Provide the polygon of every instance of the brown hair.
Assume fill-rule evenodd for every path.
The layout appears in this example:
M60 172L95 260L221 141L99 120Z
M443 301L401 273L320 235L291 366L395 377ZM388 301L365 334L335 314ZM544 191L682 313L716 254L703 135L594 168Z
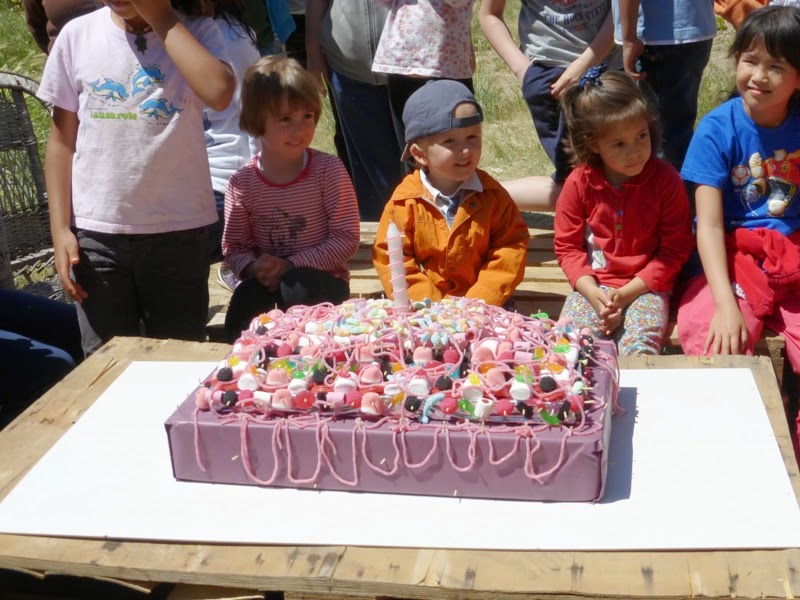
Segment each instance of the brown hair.
M247 70L242 82L241 95L241 112L239 122L240 129L255 137L263 135L267 116L279 112L282 100L286 98L291 110L309 108L315 113L315 124L319 120L321 112L321 102L320 87L309 72L304 69L295 59L279 56L267 56L260 59Z
M603 72L598 78L571 85L563 94L561 102L565 115L568 133L565 143L565 148L574 165L585 164L596 167L602 164L600 157L590 149L589 144L603 132L617 124L635 118L641 118L647 121L650 134L653 155L659 151L661 140L661 131L657 114L633 79L622 71Z

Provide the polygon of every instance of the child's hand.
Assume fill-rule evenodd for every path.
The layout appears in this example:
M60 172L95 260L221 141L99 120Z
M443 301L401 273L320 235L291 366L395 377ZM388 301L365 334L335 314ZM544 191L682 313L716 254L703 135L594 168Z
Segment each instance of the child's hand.
M555 99L559 99L563 91L572 84L578 81L581 77L591 65L590 63L581 56L572 62L565 70L562 74L551 86L551 94Z
M738 355L746 349L749 336L748 329L741 311L735 304L718 307L715 311L710 323L708 334L704 348L704 353L721 354L725 355L729 354Z
M636 61L644 52L645 48L644 44L638 37L634 40L623 40L623 65L626 73L636 80L641 80L646 77L646 73L640 73L636 67Z
M74 301L81 303L88 295L82 287L72 279L70 271L71 266L79 263L79 245L75 235L69 228L63 232L58 234L54 233L53 236L55 263L57 273L62 286Z
M292 267L291 261L267 254L263 254L257 258L253 267L254 275L262 285L272 292L276 291L284 277Z
M584 295L601 318L610 313L613 308L613 306L608 296L604 290L597 286L595 286L588 290Z
M320 45L317 44L312 46L307 46L307 70L312 76L319 87L320 91L323 96L327 96L327 88L326 84L329 83L329 67Z
M619 312L623 311L633 300L635 298L628 294L625 287L617 289L608 289L608 297L613 307Z
M593 277L587 275L581 277L576 281L575 288L590 304L596 312L602 323L602 330L605 335L610 336L619 326L622 320L622 311L615 307L608 294L600 287L597 284Z
M617 309L608 309L605 315L601 317L603 325L603 333L607 336L611 336L622 323L623 315L621 310Z

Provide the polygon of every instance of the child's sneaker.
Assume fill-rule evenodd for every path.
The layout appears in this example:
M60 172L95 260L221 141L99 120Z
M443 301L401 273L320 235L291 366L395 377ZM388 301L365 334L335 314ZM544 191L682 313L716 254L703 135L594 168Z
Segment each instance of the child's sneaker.
M232 292L236 289L240 282L240 281L225 262L219 264L218 273L218 280L221 284Z

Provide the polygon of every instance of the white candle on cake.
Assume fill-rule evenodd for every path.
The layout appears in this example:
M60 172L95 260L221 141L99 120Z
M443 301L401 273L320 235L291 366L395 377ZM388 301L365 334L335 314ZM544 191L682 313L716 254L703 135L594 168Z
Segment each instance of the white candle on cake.
M393 304L395 308L407 309L409 305L405 267L404 267L402 234L394 222L390 222L387 231L387 241L392 290Z

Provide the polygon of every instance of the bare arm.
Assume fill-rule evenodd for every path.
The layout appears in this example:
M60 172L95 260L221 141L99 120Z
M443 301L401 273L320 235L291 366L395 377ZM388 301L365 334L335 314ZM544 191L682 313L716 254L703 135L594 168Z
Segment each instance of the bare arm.
M514 41L503 17L506 0L484 0L480 6L479 17L479 23L484 34L492 47L521 83L530 63Z
M307 55L307 70L311 73L315 80L319 82L323 95L327 92L323 83L329 81L329 68L321 46L320 37L322 20L329 6L330 0L308 0L306 8L306 36L305 40Z
M612 49L614 45L614 29L613 14L610 8L596 36L579 57L570 64L558 80L551 86L552 94L555 98L560 98L561 93L571 84L578 81L583 74L591 67L599 65Z
M710 186L701 185L696 188L697 232L697 245L704 270L715 305L715 312L711 321L704 351L711 351L716 354L738 354L746 345L748 337L748 330L731 287L731 282L728 270L724 236L724 228L721 190Z
M517 179L500 182L517 205L520 211L538 211L551 212L555 210L557 199L561 190L561 184L556 184L550 176L530 176Z
M638 37L637 29L640 0L619 0L619 4L621 31L623 46L623 63L625 71L635 79L644 79L644 74L637 72L635 66L636 60L644 52L644 45Z
M88 296L83 288L71 278L70 267L79 263L78 244L77 239L70 226L72 209L71 189L72 175L72 163L75 150L79 121L76 113L55 107L53 117L53 121L46 149L45 164L45 171L50 219L51 234L53 239L56 269L63 288L78 303Z
M230 67L213 56L178 19L168 0L131 0L139 15L147 21L164 44L166 51L192 89L205 104L215 110L221 111L227 108L234 94L236 82L234 74Z

